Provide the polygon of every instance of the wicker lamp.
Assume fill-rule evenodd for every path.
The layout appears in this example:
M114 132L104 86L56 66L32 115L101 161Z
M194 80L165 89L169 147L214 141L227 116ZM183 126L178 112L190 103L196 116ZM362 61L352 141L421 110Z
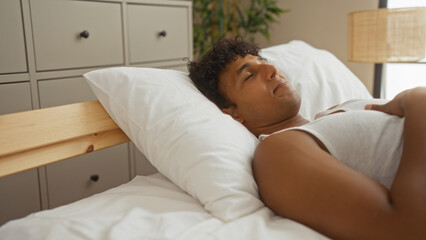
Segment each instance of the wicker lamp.
M425 58L426 48L426 7L421 8L408 8L394 9L380 8L376 10L353 12L348 15L348 61L381 63L390 62L416 62Z
M416 62L425 58L426 52L426 8L411 8L389 9L381 7L386 6L385 1L380 0L379 9L366 11L353 12L348 15L348 60L355 62L366 62L375 63L375 68L373 96L380 99L382 90L381 85L383 63L390 62Z

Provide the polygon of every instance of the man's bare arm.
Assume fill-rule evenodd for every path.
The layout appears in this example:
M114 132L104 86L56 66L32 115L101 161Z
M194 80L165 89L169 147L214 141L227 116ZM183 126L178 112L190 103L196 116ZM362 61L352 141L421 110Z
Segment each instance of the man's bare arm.
M306 133L297 131L289 131L270 136L260 143L256 151L253 163L253 169L262 199L269 208L283 216L296 220L330 237L337 239L405 239L409 236L418 238L426 236L426 231L424 227L424 213L408 211L404 206L411 203L402 201L394 202L389 191L376 181L351 169L320 148L313 138Z
M415 215L422 214L423 218L421 223L426 223L426 88L422 87L405 91L399 94L391 101L384 105L373 105L368 108L403 117L405 117L403 151L400 165L393 184L391 188L390 195L394 206L402 214L406 214L408 219L410 215ZM408 222L406 224L410 225L412 223Z

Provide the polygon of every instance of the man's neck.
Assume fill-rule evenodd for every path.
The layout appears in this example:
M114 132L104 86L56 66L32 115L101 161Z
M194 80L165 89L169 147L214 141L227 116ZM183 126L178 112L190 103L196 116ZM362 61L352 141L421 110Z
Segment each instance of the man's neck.
M271 125L265 126L261 126L256 128L248 129L257 137L262 134L271 134L277 131L286 129L288 128L301 126L306 124L310 122L310 121L304 118L299 114L296 115L286 120Z

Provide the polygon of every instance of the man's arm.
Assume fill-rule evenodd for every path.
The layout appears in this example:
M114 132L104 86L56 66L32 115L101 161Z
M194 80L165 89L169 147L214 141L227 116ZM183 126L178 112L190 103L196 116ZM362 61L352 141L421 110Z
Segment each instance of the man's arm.
M306 133L298 131L289 131L270 136L260 143L256 151L253 163L253 169L262 199L268 207L280 215L300 222L330 237L337 239L405 239L410 236L420 238L426 236L426 230L424 226L425 216L422 212L413 213L412 209L408 209L407 205L411 204L407 197L403 197L406 201L394 201L394 197L398 200L399 194L406 194L406 192L395 192L398 196L394 196L383 186L376 181L351 169L320 148L313 138ZM425 201L420 208L425 208Z
M422 223L426 224L426 131L426 87L421 87L405 91L397 95L393 100L386 104L382 105L374 105L367 107L375 110L382 111L389 114L397 115L401 117L405 117L404 128L404 134L403 151L399 168L390 191L390 196L394 206L399 211L407 216L402 216L409 218L410 215L416 215L420 214L423 216Z
M351 169L320 148L313 138L306 133L298 131L289 131L270 136L261 142L257 148L253 162L253 170L259 189L261 197L267 206L280 215L298 221L324 234L335 239L390 239L391 233L384 230L391 224L388 216L392 215L392 206L389 200L388 191L379 183ZM379 229L382 235L376 234Z

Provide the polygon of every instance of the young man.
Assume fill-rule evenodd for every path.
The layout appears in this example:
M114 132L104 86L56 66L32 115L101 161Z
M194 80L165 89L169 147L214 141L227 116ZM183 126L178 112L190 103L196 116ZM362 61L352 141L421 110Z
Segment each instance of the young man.
M332 238L339 239L424 239L426 235L426 110L426 88L417 88L403 92L385 105L371 104L355 101L329 110L327 115L311 123L299 114L301 100L299 95L280 72L259 55L259 48L238 38L221 40L201 60L188 63L189 75L199 90L218 106L222 111L241 123L255 135L264 139L257 147L253 161L253 172L259 188L260 195L265 204L279 215L296 220ZM360 109L360 105L369 111ZM357 109L350 108L357 104Z

